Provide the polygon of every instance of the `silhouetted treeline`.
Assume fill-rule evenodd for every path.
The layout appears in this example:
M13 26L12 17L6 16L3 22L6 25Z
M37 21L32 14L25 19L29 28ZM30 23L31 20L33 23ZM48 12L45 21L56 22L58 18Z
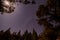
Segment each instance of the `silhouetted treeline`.
M28 33L27 29L23 35L20 34L20 30L17 34L16 32L11 33L10 30L11 29L9 29L5 31L1 30L0 33L0 40L37 40L38 38L37 34L35 30L33 30L33 33Z
M23 35L21 35L20 31L18 33L15 32L12 33L10 32L10 28L7 30L6 31L3 31L3 30L0 31L0 40L53 40L54 39L54 40L58 40L59 39L60 40L60 30L59 29L60 29L60 27L56 27L56 29L55 30L49 29L46 30L41 34L40 35L37 35L36 31L34 29L32 33L30 32L30 33L26 30ZM53 35L55 35L53 36ZM55 33L55 34L54 34ZM56 38L55 38L56 37Z

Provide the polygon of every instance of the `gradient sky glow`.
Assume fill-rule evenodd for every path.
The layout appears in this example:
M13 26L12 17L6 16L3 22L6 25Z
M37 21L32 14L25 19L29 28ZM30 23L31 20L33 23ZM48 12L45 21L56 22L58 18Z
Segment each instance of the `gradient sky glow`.
M6 29L11 28L11 32L15 32L13 31L18 32L20 29L22 34L27 30L30 32L32 32L33 28L35 29L38 34L40 34L42 32L43 28L42 26L40 27L41 26L37 24L36 17L36 11L38 10L38 6L41 4L45 4L46 2L46 0L36 0L36 4L32 5L33 4L26 4L28 5L23 4L19 4L19 3L16 4L16 8L14 12L10 14L4 13L2 16L0 13L0 30L8 30Z

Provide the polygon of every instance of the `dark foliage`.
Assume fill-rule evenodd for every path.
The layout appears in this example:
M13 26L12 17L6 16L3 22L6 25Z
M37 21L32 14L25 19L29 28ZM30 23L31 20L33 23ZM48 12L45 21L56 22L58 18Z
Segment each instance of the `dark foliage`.
M10 28L4 32L2 29L0 32L0 40L37 40L38 38L37 33L36 33L34 29L33 32L34 33L28 33L27 29L23 35L20 34L20 30L18 33L14 32L12 33L10 32Z
M44 31L40 37L38 38L41 40L56 40L58 37L58 35L60 39L60 24L59 26L60 22L60 0L47 0L47 1L46 5L40 5L36 13L37 18L38 16L37 22L38 20L38 24L43 25L44 25L45 30ZM58 40L60 40L59 38Z

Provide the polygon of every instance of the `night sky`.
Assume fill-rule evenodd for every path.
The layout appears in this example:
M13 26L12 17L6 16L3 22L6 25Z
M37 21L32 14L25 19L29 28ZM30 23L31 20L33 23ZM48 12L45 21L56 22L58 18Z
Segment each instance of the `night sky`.
M36 4L31 4L31 3L26 5L21 3L16 3L16 8L14 12L10 14L6 13L5 12L2 16L0 13L0 30L4 30L4 31L8 29L9 28L11 28L11 32L19 32L17 31L21 30L21 34L22 34L27 30L29 31L27 32L32 32L33 28L35 29L38 34L40 34L43 30L44 28L41 26L37 24L36 17L36 11L38 10L38 6L41 4L45 4L46 2L46 0L35 0L36 2Z

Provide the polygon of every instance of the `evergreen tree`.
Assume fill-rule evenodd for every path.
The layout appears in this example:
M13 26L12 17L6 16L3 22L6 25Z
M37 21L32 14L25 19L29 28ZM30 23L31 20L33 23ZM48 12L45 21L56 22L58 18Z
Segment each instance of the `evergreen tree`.
M3 40L4 39L3 35L4 37L3 33L4 35L3 30L1 30L0 33L0 40Z
M23 40L27 40L28 35L28 31L26 30L23 36Z
M27 40L33 40L32 37L31 31L28 35Z
M21 40L21 37L20 30L17 35L17 40Z
M35 40L37 40L38 37L36 31L33 29L32 39Z

